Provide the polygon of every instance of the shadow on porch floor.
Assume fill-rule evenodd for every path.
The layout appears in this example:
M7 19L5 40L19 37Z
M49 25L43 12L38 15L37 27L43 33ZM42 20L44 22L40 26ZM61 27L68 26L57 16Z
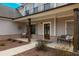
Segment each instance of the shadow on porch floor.
M46 45L49 46L49 47L58 49L68 51L73 52L73 45L72 44L70 45L65 43L61 43L53 42Z

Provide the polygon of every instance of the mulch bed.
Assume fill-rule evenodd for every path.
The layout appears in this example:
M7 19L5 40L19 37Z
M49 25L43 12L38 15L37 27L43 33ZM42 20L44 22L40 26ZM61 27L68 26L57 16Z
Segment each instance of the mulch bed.
M49 48L48 46L47 51L40 51L36 50L36 48L31 49L22 53L15 55L18 56L79 56L79 54L74 53L66 51L56 49L52 48Z
M12 48L16 47L27 44L29 43L21 41L15 40L0 40L0 51L6 50Z

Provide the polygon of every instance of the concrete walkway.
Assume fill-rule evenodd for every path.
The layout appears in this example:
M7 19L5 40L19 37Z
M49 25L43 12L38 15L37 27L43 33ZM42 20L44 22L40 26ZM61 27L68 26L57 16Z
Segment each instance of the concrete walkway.
M28 42L28 39L26 38L17 38L14 40L25 41L23 42Z
M17 38L14 40L25 41L23 42L28 42L28 38ZM33 42L34 42L37 40L35 39L30 40Z
M29 44L24 45L17 47L13 48L2 51L0 51L0 56L10 56L18 54L28 50L34 48L36 43L37 42L32 42Z

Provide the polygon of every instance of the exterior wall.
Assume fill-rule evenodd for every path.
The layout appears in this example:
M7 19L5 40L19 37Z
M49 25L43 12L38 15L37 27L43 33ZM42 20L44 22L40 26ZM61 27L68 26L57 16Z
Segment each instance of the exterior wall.
M43 35L43 23L46 22L51 22L51 28L52 32L51 30L51 36L54 36L54 21L55 20L51 19L46 20L48 19L41 21L39 21L38 26L38 35Z
M69 16L69 17L57 18L56 23L57 23L56 26L56 35L58 36L62 35L66 35L67 33L67 21L68 21L72 20L70 21L74 20L74 17L73 16ZM73 25L72 24L72 26L73 26ZM73 29L74 29L74 28L73 27Z
M0 20L0 35L4 35L13 34L19 34L20 33L18 29L16 24L15 23L10 21L6 21Z
M16 22L16 24L18 28L18 29L20 32L20 34L28 32L25 30L27 30L26 23L24 22Z
M63 19L57 19L57 20L56 24L57 22L56 26L57 24L56 28L57 28L56 32L57 36L64 35L65 35L65 20Z
M36 29L37 33L34 35L32 35L32 38L37 39L43 39L43 23L46 22L51 22L51 35L50 39L55 40L57 39L57 36L66 35L67 28L66 27L66 21L69 20L73 20L75 19L71 16L67 17L57 18L56 23L56 31L55 29L56 33L56 37L54 34L54 19L53 18L49 19L47 19L35 22L37 26L37 31ZM73 25L72 24L72 26L73 26Z
M38 32L34 35L32 35L32 38L37 39L43 39L43 23L46 22L51 22L51 38L53 38L54 34L54 22L53 18L51 19L47 19L40 21L35 22L37 26L37 30L35 31Z
M13 37L20 37L18 36L22 31L23 30L19 30L18 27L18 26L15 22L6 20L0 20L0 38L4 38Z

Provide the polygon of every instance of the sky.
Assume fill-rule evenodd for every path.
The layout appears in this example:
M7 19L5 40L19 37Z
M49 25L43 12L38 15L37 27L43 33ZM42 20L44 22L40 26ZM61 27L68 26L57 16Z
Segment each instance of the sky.
M22 4L18 3L2 3L3 5L13 8L17 8Z

